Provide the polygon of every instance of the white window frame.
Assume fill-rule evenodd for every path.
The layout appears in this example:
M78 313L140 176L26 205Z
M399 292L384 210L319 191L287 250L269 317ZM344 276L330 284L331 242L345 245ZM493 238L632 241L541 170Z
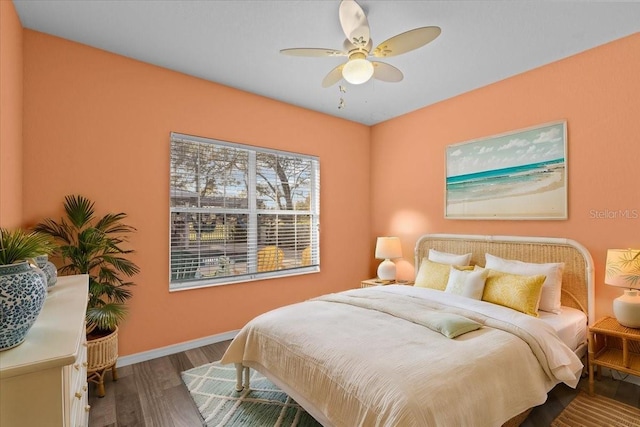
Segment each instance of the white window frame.
M227 208L175 207L170 203L169 271L169 291L175 291L253 281L265 279L316 273L320 271L320 252L319 235L320 209L319 204L320 166L319 159L315 156L270 149L225 141L171 132L170 140L172 146L181 142L204 144L211 144L221 147L229 147L248 152L248 205L247 209L237 208ZM300 266L265 272L258 272L254 263L247 262L247 272L242 274L181 280L173 278L172 251L175 247L171 237L172 227L171 223L173 214L178 212L189 214L197 213L216 214L241 214L248 215L247 228L247 260L257 258L258 246L258 216L262 214L296 216L296 215L309 216L311 223L310 228L311 264L306 266ZM257 181L257 172L256 157L257 153L264 153L282 155L311 161L312 167L311 173L310 202L309 210L292 210L258 209L258 197L256 189ZM170 202L172 195L172 162L170 158Z

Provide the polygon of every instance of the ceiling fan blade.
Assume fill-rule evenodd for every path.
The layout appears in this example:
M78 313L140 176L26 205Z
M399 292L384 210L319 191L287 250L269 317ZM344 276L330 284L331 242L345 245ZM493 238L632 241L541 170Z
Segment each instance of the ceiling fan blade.
M357 47L364 47L369 43L370 35L370 30L367 18L361 7L353 0L342 0L339 9L339 17L342 28L348 40Z
M398 82L403 80L403 73L397 68L393 66L386 63L375 61L371 61L374 67L374 71L373 78L383 81L388 82Z
M411 30L395 36L379 44L375 49L372 56L381 57L387 57L394 56L405 53L423 46L432 41L440 35L441 31L440 27L434 26L427 27L422 27Z
M331 70L325 77L322 82L322 87L326 88L331 86L333 85L342 79L342 70L344 66L344 64L340 64L340 65Z
M317 48L290 48L288 49L281 49L279 53L292 56L315 57L328 57L343 56L347 56L347 52L337 50L333 49Z

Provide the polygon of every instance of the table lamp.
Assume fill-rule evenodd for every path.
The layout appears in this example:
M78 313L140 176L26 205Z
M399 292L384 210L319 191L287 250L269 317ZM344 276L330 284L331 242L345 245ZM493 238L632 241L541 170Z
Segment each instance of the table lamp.
M398 237L378 237L377 240L375 254L376 259L383 259L378 268L377 271L378 278L382 280L395 280L396 276L396 267L394 263L391 259L402 257L402 252L400 240Z
M640 328L640 294L637 292L640 287L640 250L636 249L609 249L607 252L605 282L608 285L626 288L623 295L617 298L613 302L613 311L617 320L621 325L632 328Z

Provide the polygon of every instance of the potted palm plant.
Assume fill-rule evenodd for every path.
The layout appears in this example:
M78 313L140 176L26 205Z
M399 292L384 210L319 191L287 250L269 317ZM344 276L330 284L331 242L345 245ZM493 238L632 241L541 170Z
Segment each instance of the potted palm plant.
M115 367L117 359L117 336L119 323L124 319L127 312L126 303L132 296L130 288L135 284L127 279L140 272L138 266L126 257L135 251L124 247L130 234L136 231L134 227L124 224L126 213L109 213L96 219L94 203L84 196L78 195L65 196L64 209L67 215L58 222L48 218L36 226L35 230L52 237L58 245L55 253L60 257L63 265L59 269L60 274L87 274L89 278L89 297L86 317L87 325L88 360L88 379L98 384L98 396L104 396L103 376L106 370L111 369L113 380L118 379Z
M43 307L47 293L47 279L43 272L28 261L40 255L51 253L53 247L47 235L33 232L28 233L20 229L10 230L2 228L0 234L0 351L10 349L24 342L28 332L35 322Z

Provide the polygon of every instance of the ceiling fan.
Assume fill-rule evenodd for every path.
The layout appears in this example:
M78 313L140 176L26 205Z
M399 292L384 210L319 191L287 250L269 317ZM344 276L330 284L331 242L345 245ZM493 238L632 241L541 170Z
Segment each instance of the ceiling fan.
M344 56L348 57L348 61L336 67L328 73L321 83L324 88L332 86L343 78L351 84L361 84L367 82L371 77L386 82L400 82L403 78L403 74L399 69L389 64L378 61L370 61L366 58L370 56L382 58L400 55L423 46L432 41L440 35L441 31L440 27L432 26L416 28L387 39L372 50L372 41L370 37L370 30L367 18L363 10L355 0L342 0L339 9L339 17L342 29L346 36L342 50L319 48L295 48L283 49L279 52L286 55L310 57L327 57Z

